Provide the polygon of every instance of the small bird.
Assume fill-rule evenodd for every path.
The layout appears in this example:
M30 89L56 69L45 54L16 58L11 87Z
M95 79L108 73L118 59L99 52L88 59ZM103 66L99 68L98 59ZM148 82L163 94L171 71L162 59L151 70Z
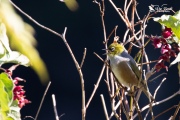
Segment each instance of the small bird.
M117 79L117 81L123 85L124 86L130 88L134 86L138 87L138 88L142 89L142 90L149 99L149 96L151 100L154 100L153 96L148 91L145 83L141 80L140 79L141 73L134 59L128 54L126 49L125 49L123 45L120 44L116 41L115 41L110 45L109 46L107 51L108 58L110 61L110 66L112 71Z

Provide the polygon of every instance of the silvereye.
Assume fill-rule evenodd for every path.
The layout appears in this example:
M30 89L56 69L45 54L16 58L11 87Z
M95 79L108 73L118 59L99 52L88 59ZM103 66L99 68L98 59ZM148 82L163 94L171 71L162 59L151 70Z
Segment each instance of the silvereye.
M141 73L134 59L128 54L126 49L125 49L123 45L120 44L116 41L114 41L108 48L108 52L107 54L110 61L110 66L112 71L117 79L117 81L123 85L124 86L129 88L135 86L141 89L149 99L149 96L151 100L154 100L152 95L148 92L146 85L141 79Z

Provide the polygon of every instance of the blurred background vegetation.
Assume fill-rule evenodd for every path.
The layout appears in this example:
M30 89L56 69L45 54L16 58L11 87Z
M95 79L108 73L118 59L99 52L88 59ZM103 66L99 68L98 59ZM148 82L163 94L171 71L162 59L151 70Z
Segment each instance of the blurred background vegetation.
M37 50L36 49L37 42L34 36L35 32L34 28L29 24L23 21L23 19L17 14L12 6L8 0L1 0L0 3L0 19L5 25L7 30L7 34L10 42L10 45L12 49L20 52L25 55L29 58L31 63L31 67L32 67L39 77L42 83L42 84L46 84L48 82L49 78L48 72L46 66L44 62L41 58Z

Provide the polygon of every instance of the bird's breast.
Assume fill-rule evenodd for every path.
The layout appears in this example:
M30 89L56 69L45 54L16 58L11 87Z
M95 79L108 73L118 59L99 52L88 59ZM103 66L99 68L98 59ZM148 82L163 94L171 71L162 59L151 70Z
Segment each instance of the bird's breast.
M131 68L127 62L128 61L121 61L115 64L112 64L111 62L111 68L114 74L118 81L119 82L125 86L128 87L135 86L133 85L137 86L138 84L138 79L134 72L133 72Z

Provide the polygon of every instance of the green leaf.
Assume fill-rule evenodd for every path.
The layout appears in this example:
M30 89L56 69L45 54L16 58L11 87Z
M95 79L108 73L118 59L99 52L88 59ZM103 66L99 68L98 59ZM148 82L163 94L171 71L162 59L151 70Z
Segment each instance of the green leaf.
M9 104L8 94L7 93L5 89L5 86L1 80L0 82L0 94L1 92L0 99L0 107L1 105L0 110L0 115L2 120L13 120L9 117L8 117L7 113L8 113L10 109L8 104Z
M12 105L10 107L10 111L8 115L9 116L13 118L13 120L21 120L20 109L18 105L18 101L16 100L14 101L13 101Z
M16 51L13 51L8 53L0 59L0 64L9 63L16 63L21 65L28 66L30 65L30 62L28 58L24 55Z
M5 91L7 92L9 100L12 101L13 99L13 89L14 85L12 80L10 79L9 78L7 74L5 73L1 73L0 76L0 81L2 81L5 87Z
M6 29L4 24L2 23L0 23L0 41L2 46L5 46L3 48L7 50L7 52L11 52L11 50L9 46L9 42L8 38L6 34ZM2 48L1 47L1 49L2 49Z
M13 51L10 49L9 42L8 38L6 34L6 29L4 24L0 22L0 65L4 64L5 63L16 63L21 65L28 66L30 65L30 62L28 58L24 55L16 51Z
M178 54L174 61L171 62L170 66L171 66L177 63L178 62L180 62L180 53L178 53Z
M12 105L13 99L13 89L14 85L12 80L10 79L9 78L7 74L5 73L1 73L0 76L0 94L1 92L0 99L0 116L1 120L15 120L17 119L13 119L10 115L9 117L9 112L11 112L10 104L11 105Z
M8 95L5 89L5 86L1 80L0 82L0 94L1 92L0 98L1 112L8 111L9 111L9 105L8 107L9 101Z
M175 35L176 36L177 36L179 40L180 38L180 11L177 11L173 16L171 15L163 15L160 17L154 17L154 19L153 20L160 23L161 24L168 27L169 29L170 27Z

